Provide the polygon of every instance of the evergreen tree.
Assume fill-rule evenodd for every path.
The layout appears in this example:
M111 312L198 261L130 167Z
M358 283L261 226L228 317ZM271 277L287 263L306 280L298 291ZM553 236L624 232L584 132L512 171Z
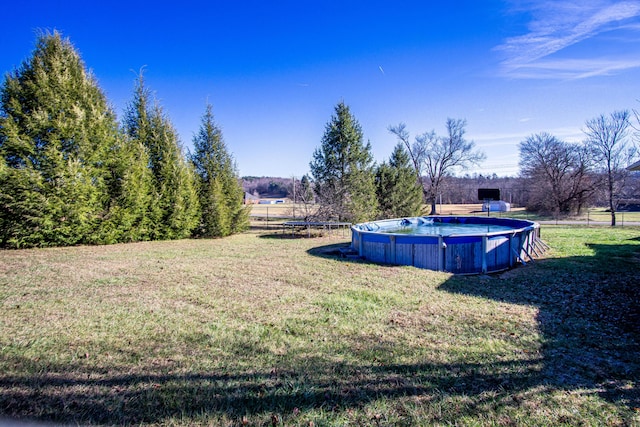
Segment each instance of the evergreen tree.
M155 186L158 190L158 199L155 203L160 212L160 222L161 226L157 238L164 239L175 239L189 237L198 224L199 208L196 185L196 176L191 166L186 160L179 143L177 133L157 102L150 114L151 134L149 150Z
M335 108L335 114L327 124L325 130L320 147L315 150L310 166L311 173L314 179L314 188L320 205L318 215L327 219L337 219L341 221L358 222L375 218L377 214L377 206L373 160L370 143L364 144L361 127L346 105L341 101Z
M422 190L418 184L415 177L415 172L411 160L402 143L396 145L388 164L383 162L378 168L376 175L376 186L381 218L387 218L410 217L420 215L422 211Z
M110 165L111 175L109 182L110 205L108 214L102 223L100 232L102 242L107 243L141 241L151 239L151 231L154 226L149 212L152 204L153 184L153 177L148 166L148 154L144 146L139 141L121 135L120 142L114 149L116 154L113 164Z
M314 196L311 181L306 174L301 177L300 187L297 195L299 199L306 203L313 203Z
M150 239L174 239L188 237L196 227L200 213L197 194L195 173L183 154L177 133L157 102L152 102L149 90L145 87L143 77L141 72L136 83L133 99L125 113L124 122L124 130L128 137L142 145L148 158L148 167L151 172L151 202L148 207L143 224L150 224L149 235Z
M223 237L247 229L250 209L243 204L243 197L244 193L237 174L232 157L229 153L223 139L221 130L214 121L212 106L208 104L198 133L193 140L194 150L191 159L198 177L199 187L199 198L201 209L201 216L198 234L207 237Z
M7 75L0 93L0 179L0 245L15 247L65 245L100 242L99 226L108 209L109 198L108 183L110 173L108 167L119 134L114 114L108 106L106 99L69 40L55 32L39 36L32 56L17 70Z

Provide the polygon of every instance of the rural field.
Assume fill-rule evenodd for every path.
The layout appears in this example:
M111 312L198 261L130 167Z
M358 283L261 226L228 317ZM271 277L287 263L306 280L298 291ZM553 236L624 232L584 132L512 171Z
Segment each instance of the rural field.
M551 247L545 258L497 275L460 277L409 267L382 266L336 256L336 249L349 241L341 236L287 238L275 231L256 230L219 240L188 240L28 250L0 251L0 421L16 419L87 425L354 426L471 425L475 426L564 425L640 426L640 293L637 286L640 269L640 227L542 226L542 236Z
M259 218L262 220L277 221L282 218L298 217L296 218L304 217L305 206L301 204L284 203L282 204L260 204L252 205L252 210L251 214L254 219ZM467 215L486 216L487 212L482 212L482 203L475 204L437 204L437 210L438 214L445 215ZM587 224L592 222L601 223L610 223L611 218L611 214L603 208L591 208L580 215L560 219L566 221L576 221ZM549 221L556 221L555 217L536 215L526 211L525 208L513 207L511 211L507 212L491 212L491 216L500 217L512 217L525 219ZM640 221L640 212L616 212L617 225L623 225L626 223L632 223L637 226ZM314 212L314 207L306 207L307 211ZM425 205L424 212L429 212L429 208Z
M251 215L254 217L259 217L264 218L268 217L279 218L285 217L304 216L305 208L304 204L286 202L279 204L257 204L251 205L252 210ZM438 212L444 214L456 214L460 215L477 214L481 215L482 204L446 204L444 205L438 205ZM312 213L315 209L314 205L310 205L305 209ZM425 206L425 212L428 212L428 208ZM524 209L518 209L519 211Z

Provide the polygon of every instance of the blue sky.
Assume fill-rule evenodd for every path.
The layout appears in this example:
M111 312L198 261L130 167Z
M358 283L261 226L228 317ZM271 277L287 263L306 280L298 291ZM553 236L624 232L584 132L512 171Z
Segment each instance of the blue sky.
M573 1L481 0L443 1L219 1L94 2L26 0L4 4L0 36L0 71L10 72L31 54L38 31L57 29L75 45L120 117L131 96L136 73L144 66L147 85L155 93L188 149L209 101L229 149L236 161L241 175L299 177L308 172L310 159L338 102L344 100L359 121L377 162L386 161L397 141L387 128L404 121L412 136L432 130L442 134L447 117L467 119L467 135L488 157L481 166L465 172L514 176L518 173L518 143L531 134L546 131L568 141L581 141L585 120L621 109L640 109L640 1L577 0Z

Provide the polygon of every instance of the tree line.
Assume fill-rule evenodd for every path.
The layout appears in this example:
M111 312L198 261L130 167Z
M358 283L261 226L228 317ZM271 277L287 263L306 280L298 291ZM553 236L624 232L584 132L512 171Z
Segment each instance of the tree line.
M631 113L625 110L599 116L585 122L585 139L579 143L565 142L545 132L529 136L519 144L520 176L512 178L484 177L456 177L455 173L479 164L486 158L465 135L466 120L447 118L444 135L439 135L433 130L419 135L412 141L404 123L389 127L389 131L399 139L389 161L376 166L373 161L370 142L364 143L362 129L343 101L335 107L335 113L327 124L320 146L314 152L310 167L313 192L301 184L299 189L308 193L307 197L298 196L299 201L314 199L320 204L316 215L322 218L354 222L376 219L420 215L424 202L432 215L437 213L436 203L444 197L445 203L477 203L477 188L501 188L503 199L533 211L558 217L577 214L593 204L605 205L611 214L611 225L616 226L616 212L623 201L638 200L640 191L639 178L626 168L638 158L639 150L632 137Z
M133 95L119 123L104 94L69 40L55 32L39 36L31 56L16 70L7 74L0 89L0 247L22 247L97 244L192 237L222 237L247 229L250 209L242 203L244 194L234 160L229 153L210 105L206 105L199 130L193 139L193 153L185 153L170 119L146 86L142 69L135 80ZM317 209L304 209L306 217L353 222L421 215L426 204L431 215L437 213L436 204L444 196L446 202L467 202L480 187L497 187L498 177L458 177L454 175L482 162L485 157L466 136L466 120L447 118L444 136L432 131L416 135L413 142L404 123L388 127L398 142L388 160L374 164L370 142L365 142L361 126L345 102L339 102L309 163L310 173L291 189L295 200L306 205L317 202ZM511 201L532 210L559 215L577 213L597 200L606 200L613 226L619 203L637 193L638 180L625 169L639 155L632 138L631 113L622 110L586 121L585 141L571 144L544 132L529 136L519 144L521 177L501 179L500 186ZM286 193L286 187L278 180L253 179L256 191L262 185L272 192Z
M559 216L578 214L598 200L607 207L611 215L611 225L616 226L616 213L621 201L638 198L638 181L627 168L637 158L639 151L632 138L632 116L628 110L621 110L586 121L584 131L585 139L577 143L566 142L548 133L544 132L527 137L519 146L521 176L529 181L526 205L529 209Z
M404 124L390 127L389 131L397 136L398 141L388 161L375 166L369 142L365 143L361 126L344 101L335 106L335 113L327 124L320 145L313 154L310 164L310 176L308 188L300 184L300 190L308 194L312 183L313 194L319 205L316 215L324 219L335 219L340 221L357 222L379 218L391 218L421 215L426 202L430 207L430 214L435 214L437 197L447 177L456 170L462 170L483 160L485 155L476 149L474 142L465 138L466 120L448 119L446 123L446 134L441 136L432 131L417 136L412 143Z
M142 70L137 77L132 98L120 123L104 94L69 40L55 32L39 35L32 55L17 69L7 74L0 90L0 246L11 248L84 244L101 244L149 240L225 236L248 228L248 211L243 204L243 194L234 162L226 147L209 104L203 114L200 129L194 138L194 153L187 155L183 150L177 133L164 110L145 85Z

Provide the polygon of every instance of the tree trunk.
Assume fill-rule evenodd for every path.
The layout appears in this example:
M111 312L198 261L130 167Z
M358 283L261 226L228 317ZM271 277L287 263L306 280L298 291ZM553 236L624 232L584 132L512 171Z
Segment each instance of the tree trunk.
M613 203L610 203L611 222L611 226L614 227L616 226L616 221L615 210L613 206Z
M435 215L437 214L436 207L436 200L437 199L433 198L431 200L431 211L429 215Z
M609 174L608 192L609 190L609 206L611 214L611 226L614 227L616 226L615 207L614 201L613 186L613 178L611 172Z

